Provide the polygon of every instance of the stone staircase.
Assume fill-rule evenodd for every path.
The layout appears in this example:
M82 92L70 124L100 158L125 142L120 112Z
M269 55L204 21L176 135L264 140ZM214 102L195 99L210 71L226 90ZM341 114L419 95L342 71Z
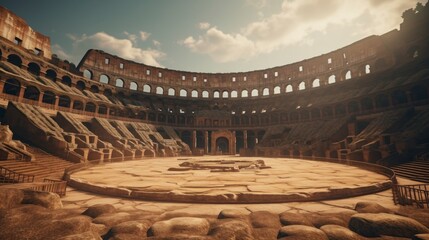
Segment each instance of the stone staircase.
M402 177L421 182L425 183L429 183L429 159L423 158L419 158L413 161L404 163L391 167L391 169L395 171L396 175Z
M12 160L0 161L0 166L4 167L19 173L24 174L34 175L35 177L34 181L43 181L44 178L57 179L61 179L65 168L74 165L70 162L49 154L45 152L40 149L33 147L27 145L27 150L35 156L36 160L32 162L17 160Z

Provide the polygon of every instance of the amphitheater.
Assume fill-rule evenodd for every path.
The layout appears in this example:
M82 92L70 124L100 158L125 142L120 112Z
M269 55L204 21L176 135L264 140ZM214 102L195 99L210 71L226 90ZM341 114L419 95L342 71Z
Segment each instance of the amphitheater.
M426 3L406 14L399 28L381 35L373 35L331 52L295 63L250 72L211 73L189 72L155 67L127 60L100 50L89 49L77 66L52 54L49 37L35 31L20 17L0 5L0 239L429 239L429 31L429 7Z

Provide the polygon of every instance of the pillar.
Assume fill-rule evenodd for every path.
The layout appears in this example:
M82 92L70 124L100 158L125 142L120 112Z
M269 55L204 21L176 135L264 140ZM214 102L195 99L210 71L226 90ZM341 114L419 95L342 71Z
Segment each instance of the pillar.
M195 149L196 149L197 144L196 131L197 130L193 130L192 133L191 142L192 140L192 147L190 148Z
M209 147L208 145L209 143L208 134L209 136L208 131L204 131L204 154L208 154L208 151Z
M54 108L54 109L58 109L59 103L59 96L56 95L55 97Z
M244 149L247 149L248 148L248 144L247 139L248 138L247 134L247 130L244 130L243 133Z

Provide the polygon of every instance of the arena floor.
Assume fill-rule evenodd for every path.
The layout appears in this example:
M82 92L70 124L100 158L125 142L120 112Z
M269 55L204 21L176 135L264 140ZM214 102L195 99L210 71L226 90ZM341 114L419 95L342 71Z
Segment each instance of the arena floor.
M74 187L100 194L107 188L106 194L115 196L169 202L206 203L273 203L322 200L345 198L382 191L391 183L386 176L352 166L333 163L297 159L275 158L247 158L231 156L206 156L202 157L176 158L157 158L97 165L72 174L72 181L80 183ZM225 160L230 161L250 161L263 160L269 168L262 169L249 167L242 169L238 172L212 172L208 169L201 170L171 171L170 168L178 168L180 163L194 160L205 161Z

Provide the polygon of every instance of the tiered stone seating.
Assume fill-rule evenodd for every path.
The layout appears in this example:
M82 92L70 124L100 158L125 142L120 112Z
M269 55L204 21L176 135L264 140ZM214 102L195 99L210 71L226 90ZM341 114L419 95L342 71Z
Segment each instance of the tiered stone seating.
M122 159L124 155L120 151L112 146L112 144L102 141L93 133L85 126L79 121L74 118L71 114L58 111L55 120L69 135L74 137L74 140L78 147L75 151L82 155L85 159L90 160L101 160L101 161L113 159Z

